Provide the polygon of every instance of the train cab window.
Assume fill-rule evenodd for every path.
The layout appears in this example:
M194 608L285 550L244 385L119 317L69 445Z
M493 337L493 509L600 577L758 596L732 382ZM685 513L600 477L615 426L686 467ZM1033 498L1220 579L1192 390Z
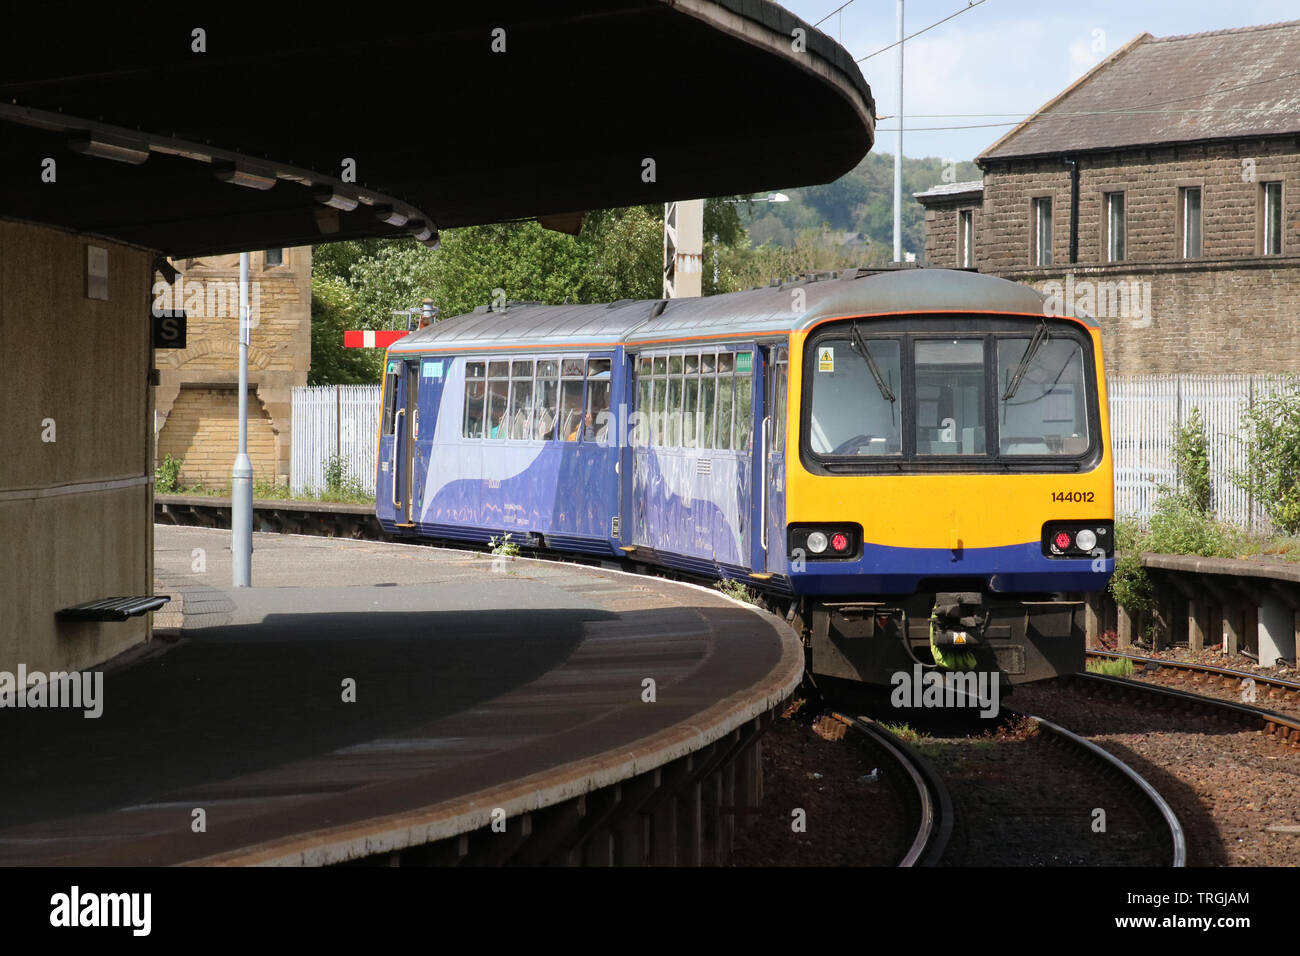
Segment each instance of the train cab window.
M554 438L556 431L556 423L558 415L559 364L556 360L537 361L535 390L536 400L536 413L534 437L539 440L549 440Z
M482 438L484 431L484 417L486 384L485 379L485 364L481 362L466 362L464 415L462 435L467 438Z
M582 440L604 444L608 441L610 424L611 359L589 359L587 365L586 410Z
M700 384L700 406L701 410L699 440L699 448L714 448L715 401L716 387L716 357L712 354L702 354L701 359Z
M533 437L532 424L534 363L530 360L515 360L511 364L510 396L508 410L508 437L512 440L526 440Z
M752 372L753 352L738 352L735 356L736 365L733 438L733 448L747 453L750 449L753 422L752 393Z
M382 418L384 435L390 435L394 433L397 404L397 393L399 381L398 372L400 365L397 361L389 361L384 388L384 400Z
M915 344L916 420L916 449L918 455L986 455L984 338L966 339L918 340Z
M818 338L815 343L809 373L812 378L812 398L809 419L809 442L813 453L825 455L898 455L902 453L902 431L899 395L901 391L901 346L898 340L851 336ZM777 405L783 414L785 402L783 395Z
M582 359L566 359L561 362L561 390L559 439L565 441L577 441L582 430L583 410L584 363Z
M487 439L502 440L507 439L509 423L507 416L509 385L509 361L493 361L488 363L487 415L485 426Z
M731 449L733 403L734 357L733 353L719 353L718 358L717 391L717 430L715 448L722 450Z
M683 357L684 362L682 416L682 445L686 448L694 448L698 446L699 378L700 361L698 355L688 354Z
M1004 455L1048 455L1079 456L1090 447L1083 348L1074 337L1048 338L1031 349L1032 338L1027 336L999 338L997 342L997 386L999 390L999 452Z

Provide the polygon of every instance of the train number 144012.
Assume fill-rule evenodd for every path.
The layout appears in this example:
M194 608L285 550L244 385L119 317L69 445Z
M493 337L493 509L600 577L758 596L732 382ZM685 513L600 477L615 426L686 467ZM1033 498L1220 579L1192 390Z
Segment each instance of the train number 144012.
M1090 503L1094 502L1095 493L1090 491L1060 491L1052 493L1052 502L1073 502Z

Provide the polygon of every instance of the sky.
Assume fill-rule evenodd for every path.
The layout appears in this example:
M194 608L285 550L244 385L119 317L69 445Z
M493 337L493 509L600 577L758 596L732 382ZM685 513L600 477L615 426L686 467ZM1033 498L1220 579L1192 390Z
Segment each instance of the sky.
M987 0L904 44L904 156L971 160L1031 112L1042 106L1095 64L1143 32L1171 36L1300 19L1300 0ZM896 41L897 0L856 0L818 27L840 42L855 58L864 57ZM894 153L899 105L896 47L858 64L875 95L880 121L875 151ZM969 0L905 0L905 34L911 34L964 8ZM838 7L844 0L778 0L806 22L814 23ZM976 126L981 128L937 130L926 127ZM976 117L968 114L1015 114Z

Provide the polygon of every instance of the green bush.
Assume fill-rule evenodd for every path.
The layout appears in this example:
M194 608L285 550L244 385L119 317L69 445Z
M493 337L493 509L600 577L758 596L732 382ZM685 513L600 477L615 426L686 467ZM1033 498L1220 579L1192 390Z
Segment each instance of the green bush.
M177 493L179 486L179 474L184 462L169 454L155 468L155 492L164 494Z
M1175 427L1173 452L1177 470L1180 495L1192 510L1205 514L1212 511L1212 487L1210 473L1209 448L1203 420L1198 407L1193 407L1185 425Z
M1293 381L1286 389L1259 401L1247 412L1248 462L1246 470L1233 476L1233 482L1253 496L1277 528L1291 535L1300 533L1300 382Z
M1154 585L1141 560L1141 553L1145 549L1145 534L1136 519L1122 517L1115 521L1115 541L1116 555L1114 572L1107 587L1116 603L1132 611L1149 610L1154 606Z

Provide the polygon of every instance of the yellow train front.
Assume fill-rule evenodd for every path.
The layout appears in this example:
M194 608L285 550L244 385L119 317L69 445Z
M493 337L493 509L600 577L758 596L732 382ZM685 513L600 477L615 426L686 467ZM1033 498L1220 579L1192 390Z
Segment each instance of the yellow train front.
M784 494L788 578L806 622L813 673L880 684L891 674L935 661L957 670L996 670L1015 684L1084 668L1084 595L1104 588L1113 568L1113 480L1100 329L1089 317L1068 315L1025 286L971 274L920 271L891 277L895 294L859 314L816 315L791 333Z

